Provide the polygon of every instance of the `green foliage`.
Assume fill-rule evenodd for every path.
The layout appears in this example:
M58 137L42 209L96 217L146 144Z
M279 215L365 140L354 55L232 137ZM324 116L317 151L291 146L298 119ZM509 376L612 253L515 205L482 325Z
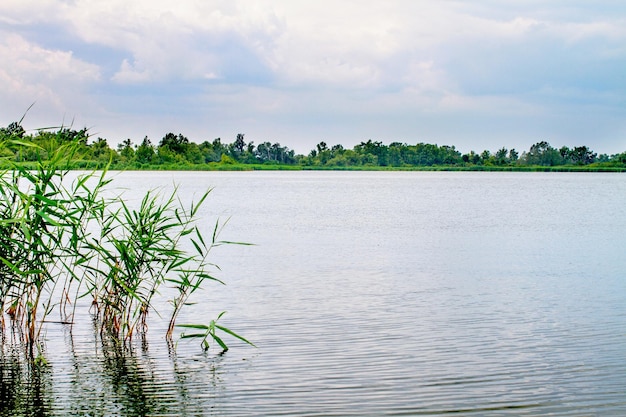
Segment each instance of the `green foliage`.
M137 148L135 152L135 161L140 164L148 164L156 162L156 153L154 147L148 137L146 136L141 143Z
M132 146L132 142L130 139L126 139L118 145L117 152L120 156L121 160L124 162L129 162L133 160L135 155L135 151Z
M559 151L554 148L546 141L541 141L531 146L529 152L525 153L522 158L527 165L552 166L558 165L561 163L562 157Z
M211 321L208 325L200 324L182 324L177 326L181 328L191 329L200 332L190 333L181 333L181 339L200 339L202 348L206 351L210 348L209 340L211 339L217 343L222 348L224 353L228 350L228 346L223 341L220 336L217 335L217 329L240 340L252 346L256 346L253 343L229 329L223 326L217 324L217 322L226 312L224 311L218 315L217 319Z
M421 169L425 167L432 169L483 169L490 166L499 169L543 169L547 167L562 167L559 169L626 169L626 158L620 155L598 155L586 146L553 148L547 141L536 142L526 153L502 147L494 152L487 150L462 154L453 146L424 143L411 144L396 142L386 145L379 141L369 140L361 142L352 149L347 149L339 144L331 146L322 140L306 155L296 155L294 151L276 142L262 141L256 144L252 141L246 142L244 133L237 134L232 143L223 143L220 138L199 143L193 142L182 134L167 133L156 147L147 136L137 145L127 138L114 150L110 149L105 138L98 138L91 144L87 144L88 134L87 129L75 130L64 128L39 130L36 135L27 135L19 121L0 129L0 138L32 143L38 147L17 147L6 145L0 148L0 161L16 161L24 164L48 159L63 143L74 142L78 145L70 165L71 169L98 169L109 163L112 169L228 170L259 169L259 164L276 169L288 166L294 167L324 169L384 169L388 167Z
M208 281L223 283L210 274L211 269L218 268L207 259L211 248L232 242L217 240L223 225L217 221L210 240L205 238L197 224L199 209L208 197L210 189L188 207L183 206L175 190L165 198L153 190L146 193L138 208L131 208L120 195L106 197L104 191L111 181L107 176L107 169L78 175L70 182L68 174L77 153L85 150L86 143L80 139L64 142L54 149L47 150L33 142L11 139L2 143L2 148L18 149L22 152L33 149L39 158L33 166L12 161L12 167L0 173L0 311L5 312L21 334L33 360L41 356L42 348L40 334L44 320L58 306L64 322L71 323L75 320L73 308L78 297L91 297L92 313L101 333L121 342L130 341L134 334L147 331L146 320L161 285L171 285L178 291L170 302L173 307L166 337L171 338L179 313L184 306L190 305L189 298ZM5 314L0 312L1 326L5 321Z
M225 154L222 154L221 156L220 163L223 164L227 165L231 165L235 163L235 160L231 157Z
M189 145L189 141L186 137L181 134L176 135L170 132L165 135L159 144L159 148L166 148L176 154L185 154L186 150Z
M0 211L2 215L0 222L0 308L7 313L23 332L26 343L31 347L37 344L43 319L48 315L55 304L53 296L54 290L62 280L69 284L75 277L71 266L79 256L76 245L81 236L81 225L88 213L81 204L84 198L76 184L68 189L63 181L67 173L67 164L81 143L69 142L58 147L47 161L40 160L32 170L16 163L13 170L4 171L0 176ZM36 145L14 141L11 146L32 147Z

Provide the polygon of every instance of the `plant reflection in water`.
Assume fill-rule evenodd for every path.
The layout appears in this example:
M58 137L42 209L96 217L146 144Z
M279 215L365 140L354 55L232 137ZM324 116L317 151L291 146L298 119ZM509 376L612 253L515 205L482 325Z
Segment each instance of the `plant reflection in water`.
M52 376L49 366L44 362L32 360L24 346L23 336L16 326L7 326L4 331L0 332L2 343L0 350L0 409L3 416L28 415L47 415L47 411L50 407L50 397L52 382Z
M65 361L55 361L51 364L34 361L23 354L24 350L19 334L13 331L3 333L4 342L0 358L0 416L30 415L37 416L62 415L91 415L102 416L114 414L131 416L150 415L192 415L203 414L214 407L215 394L220 388L221 363L224 357L203 352L194 357L191 361L179 358L171 341L167 343L167 354L158 356L152 355L149 350L149 341L144 337L132 344L124 343L117 339L100 333L98 324L94 321L89 350L74 341L79 339L84 345L85 333L75 337L70 325L62 325L68 352L63 353ZM204 368L202 372L197 372L199 366Z

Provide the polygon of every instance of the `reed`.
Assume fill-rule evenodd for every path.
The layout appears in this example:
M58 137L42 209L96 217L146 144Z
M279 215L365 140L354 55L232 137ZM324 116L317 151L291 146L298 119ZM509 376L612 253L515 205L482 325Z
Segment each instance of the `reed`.
M77 241L82 213L74 209L71 192L65 188L63 180L68 171L62 168L75 149L74 143L59 147L45 162L41 160L34 169L27 169L16 164L13 170L4 171L0 177L1 198L0 203L1 220L0 229L1 295L0 305L23 332L27 346L36 346L43 321L56 303L52 296L55 292L56 285L73 271L67 267L78 254L71 247ZM14 142L12 146L30 146Z
M124 343L129 342L135 334L147 332L147 316L155 310L153 301L164 284L175 288L175 294L170 301L169 324L165 337L171 340L180 310L191 304L188 299L208 281L224 283L209 273L213 269L220 269L208 259L211 249L220 245L237 243L217 240L223 225L217 220L210 240L204 237L198 224L198 212L212 190L207 190L198 200L185 208L177 194L177 189L165 196L154 190L147 192L137 209L130 207L121 196L105 192L110 182L106 169L77 176L68 185L69 166L79 143L73 142L45 149L28 142L10 140L0 145L7 147L26 147L40 155L34 167L13 163L11 168L0 173L0 304L3 330L5 325L5 313L23 336L25 345L40 356L43 351L40 335L45 318L58 306L62 321L71 325L77 318L75 310L79 298L91 297L92 312L101 334ZM219 329L251 344L236 333L215 324L217 320L209 322L208 329ZM213 337L224 350L227 345Z

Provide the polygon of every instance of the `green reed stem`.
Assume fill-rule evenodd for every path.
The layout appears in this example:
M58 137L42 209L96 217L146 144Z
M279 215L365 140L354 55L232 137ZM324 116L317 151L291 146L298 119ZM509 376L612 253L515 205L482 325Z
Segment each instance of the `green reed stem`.
M57 305L64 322L74 322L77 299L90 296L95 317L101 333L122 341L129 341L138 332L146 332L146 320L150 311L154 311L153 300L163 284L174 285L178 294L170 301L173 307L165 337L170 340L182 307L190 304L188 300L207 281L223 282L211 275L210 270L220 268L207 260L212 248L229 242L216 240L224 224L216 222L210 240L202 234L198 215L211 190L205 193L188 207L184 207L175 190L164 198L157 191L147 191L137 209L130 207L120 195L110 196L106 187L112 182L106 176L107 170L78 175L67 187L68 168L79 142L55 143L43 148L26 141L12 140L0 145L27 148L40 157L33 169L14 162L11 170L0 171L0 324L4 327L5 311L22 333L26 344L41 351L40 339L43 322ZM209 334L224 348L224 344L215 333L216 328L243 340L239 335L212 322ZM67 313L67 305L73 305L71 314Z

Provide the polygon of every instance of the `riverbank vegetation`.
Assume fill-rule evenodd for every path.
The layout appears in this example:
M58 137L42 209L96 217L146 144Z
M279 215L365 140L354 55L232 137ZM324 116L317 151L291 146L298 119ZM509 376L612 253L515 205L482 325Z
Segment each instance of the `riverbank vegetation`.
M207 235L198 221L199 210L209 195L210 189L186 206L175 191L165 196L154 190L146 193L138 207L129 206L122 193L106 192L112 180L107 177L107 165L100 170L77 174L70 172L92 147L85 142L81 132L61 130L52 134L42 133L34 137L13 134L0 142L6 169L0 172L0 334L3 345L8 334L34 358L43 358L42 328L49 319L71 327L78 320L91 319L101 335L122 345L147 332L147 317L151 313L170 318L165 337L171 341L175 327L195 330L180 337L199 339L204 349L214 342L225 351L227 347L217 331L251 343L217 322L223 313L208 323L177 325L180 310L190 305L190 297L209 282L223 283L211 274L216 267L209 258L212 249L220 245L234 243L218 240L222 224L218 221ZM170 312L155 311L155 298L169 297ZM77 304L86 299L92 314L76 314ZM58 319L49 318L55 312L59 314Z
M106 166L116 170L236 170L269 169L341 169L364 170L507 170L542 171L626 171L626 152L610 155L596 153L586 145L556 148L546 141L536 142L528 150L520 151L503 147L494 151L486 150L479 152L472 151L463 154L453 146L423 143L411 144L396 142L386 145L379 141L366 140L348 150L339 144L330 146L322 141L306 155L297 154L291 149L278 143L246 141L244 134L237 134L231 143L224 142L219 138L209 141L193 141L182 134L168 133L155 143L147 136L137 143L128 138L112 149L106 138L90 136L87 129L77 130L65 127L39 130L29 134L16 122L0 130L0 160L5 168L16 162L23 166L34 166L38 160L49 158L58 149L68 143L77 143L67 167L74 169L100 169ZM35 146L13 146L10 141L17 141Z

